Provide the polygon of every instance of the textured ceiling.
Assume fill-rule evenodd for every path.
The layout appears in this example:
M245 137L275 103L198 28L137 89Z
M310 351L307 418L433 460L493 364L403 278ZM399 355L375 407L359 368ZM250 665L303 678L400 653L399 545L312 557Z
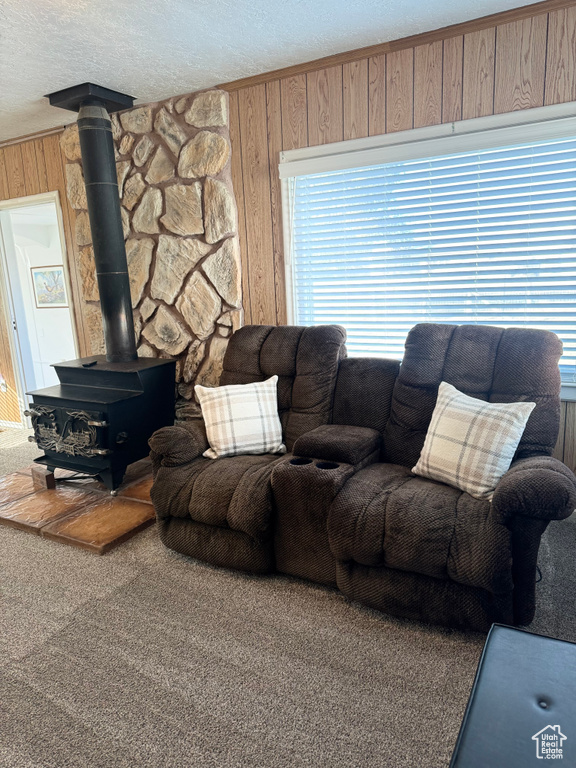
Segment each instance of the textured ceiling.
M307 0L0 0L0 141L71 122L74 115L49 106L43 95L87 80L136 96L139 102L154 101L285 66L433 29L526 4L524 0Z

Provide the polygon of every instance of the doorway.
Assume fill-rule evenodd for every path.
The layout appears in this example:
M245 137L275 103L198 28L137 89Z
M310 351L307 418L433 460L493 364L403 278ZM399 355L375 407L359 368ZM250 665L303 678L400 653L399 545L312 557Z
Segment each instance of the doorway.
M28 406L27 392L57 384L58 379L51 364L78 357L76 336L72 312L70 286L67 271L64 239L62 230L61 215L57 193L48 193L4 202L0 207L0 426L26 426L24 411Z

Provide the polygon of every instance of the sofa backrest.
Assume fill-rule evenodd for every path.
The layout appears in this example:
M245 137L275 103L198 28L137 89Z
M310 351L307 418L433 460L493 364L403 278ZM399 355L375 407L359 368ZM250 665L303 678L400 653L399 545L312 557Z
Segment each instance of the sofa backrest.
M544 330L514 328L504 329L490 326L464 325L419 324L412 329L407 337L405 353L394 388L390 417L384 433L384 452L387 461L412 467L418 460L436 402L439 384L444 380L469 396L492 402L532 401L536 403L516 453L516 459L540 454L549 455L553 452L558 433L560 412L560 377L558 362L562 352L562 343L555 334Z
M224 358L223 371L220 380L220 385L241 384L264 380L278 374L278 403L285 444L290 451L295 440L304 433L331 421L334 393L339 363L346 354L346 333L343 328L333 325L307 327L248 325L239 329L231 338Z
M388 359L351 357L342 360L340 364L334 397L334 405L332 419L333 424L348 425L376 429L383 434L389 419L393 390L400 365L400 361Z

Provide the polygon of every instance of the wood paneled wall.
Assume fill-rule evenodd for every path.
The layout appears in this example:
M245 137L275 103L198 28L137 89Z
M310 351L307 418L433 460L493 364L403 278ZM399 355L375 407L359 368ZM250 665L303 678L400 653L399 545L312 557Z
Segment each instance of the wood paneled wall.
M556 448L553 455L564 463L576 473L576 402L561 402L561 409L560 429Z
M8 200L53 191L58 191L62 211L68 268L71 284L75 323L80 355L88 354L89 350L86 341L84 325L79 298L81 295L74 238L75 215L67 200L65 182L63 156L59 145L60 133L48 135L13 144L0 148L0 201ZM10 387L14 385L14 373L11 369L7 341L9 332L6 323L6 311L0 311L0 351L3 375L8 370L11 382ZM14 388L9 411L14 416L14 400L16 396ZM0 414L0 420L14 420L5 416Z
M451 28L444 37L441 31L411 39L405 47L400 41L363 51L330 58L329 67L313 63L223 86L230 91L233 179L238 208L243 268L245 323L286 324L286 305L280 184L278 174L279 151L305 147L576 100L576 5L551 2L511 11L489 20L479 20ZM576 403L563 402L560 434L555 455L576 471Z
M553 1L539 4L410 39L404 48L401 41L361 51L330 57L330 67L314 62L224 86L230 91L233 178L239 213L243 267L245 322L272 324L286 324L286 305L280 187L278 173L279 151L368 136L576 100L576 6Z

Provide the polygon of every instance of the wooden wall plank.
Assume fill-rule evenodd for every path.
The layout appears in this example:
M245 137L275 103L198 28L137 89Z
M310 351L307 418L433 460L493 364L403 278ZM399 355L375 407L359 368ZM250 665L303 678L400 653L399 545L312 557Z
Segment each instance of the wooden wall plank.
M0 149L0 200L4 200L9 199L10 196L8 187L8 183L6 167L4 153L5 149Z
M572 471L576 471L576 402L566 402L566 416L564 442L564 452L563 461Z
M355 62L343 64L343 140L368 137L368 59L362 59Z
M414 49L409 49L387 54L386 67L386 132L389 133L413 128L414 97L413 69L414 65Z
M462 118L466 119L493 114L494 98L495 35L495 28L491 28L464 35L463 81L463 101Z
M458 121L462 119L462 97L463 55L464 39L462 35L457 37L449 38L443 41L442 109L442 122L445 123Z
M231 171L233 187L237 206L238 224L238 230L242 267L242 282L243 302L244 324L251 324L250 280L249 259L246 237L246 214L243 185L243 176L239 119L238 92L229 93L229 113L230 117L229 128L232 151L231 156Z
M60 203L64 212L66 199L65 192L65 185L62 158L60 152L58 136L47 136L42 139L43 151L45 162L46 175L48 187L50 191L58 191L60 194ZM65 216L64 218L69 222L69 217Z
M306 74L302 74L280 80L281 95L283 150L289 150L308 146L307 90Z
M60 147L60 136L56 134L42 138L42 142L45 161L47 185L50 191L58 191L62 213L68 270L74 299L73 304L75 324L80 356L85 356L91 353L90 344L84 324L82 290L78 266L79 261L75 235L75 213L68 203L64 175L64 162Z
M6 146L3 151L8 186L9 198L16 198L23 197L27 195L23 167L23 163L21 147L19 144Z
M564 457L564 444L566 421L567 403L563 401L561 404L560 421L558 439L553 454L554 457L562 461Z
M242 161L244 172L244 196L247 214L246 223L247 249L250 262L250 293L252 322L258 324L275 324L277 316L275 297L274 263L270 197L270 187L265 84L245 89L239 92L239 108Z
M272 224L276 308L276 324L284 326L287 322L286 289L283 250L282 205L281 188L278 166L279 160L279 154L283 147L282 136L280 81L273 81L266 84L267 133L268 137L268 153L270 180L270 197Z
M343 140L342 74L342 65L310 73L307 77L308 136L309 146L335 142Z
M36 165L38 173L38 178L39 192L41 193L49 191L49 190L46 172L46 163L44 155L43 144L42 139L38 139L33 142L36 160Z
M544 102L544 90L547 26L547 16L545 14L536 17L499 26L496 32L494 114L542 106Z
M443 45L440 40L430 44L416 47L414 51L414 128L440 124L442 120L442 85Z
M576 5L549 13L546 73L545 104L548 105L567 102L576 100Z
M386 54L369 58L369 84L368 88L369 110L369 135L381 135L386 133Z
M27 195L34 195L40 193L40 184L34 141L27 141L21 145L23 168L23 174L25 181L26 191Z

